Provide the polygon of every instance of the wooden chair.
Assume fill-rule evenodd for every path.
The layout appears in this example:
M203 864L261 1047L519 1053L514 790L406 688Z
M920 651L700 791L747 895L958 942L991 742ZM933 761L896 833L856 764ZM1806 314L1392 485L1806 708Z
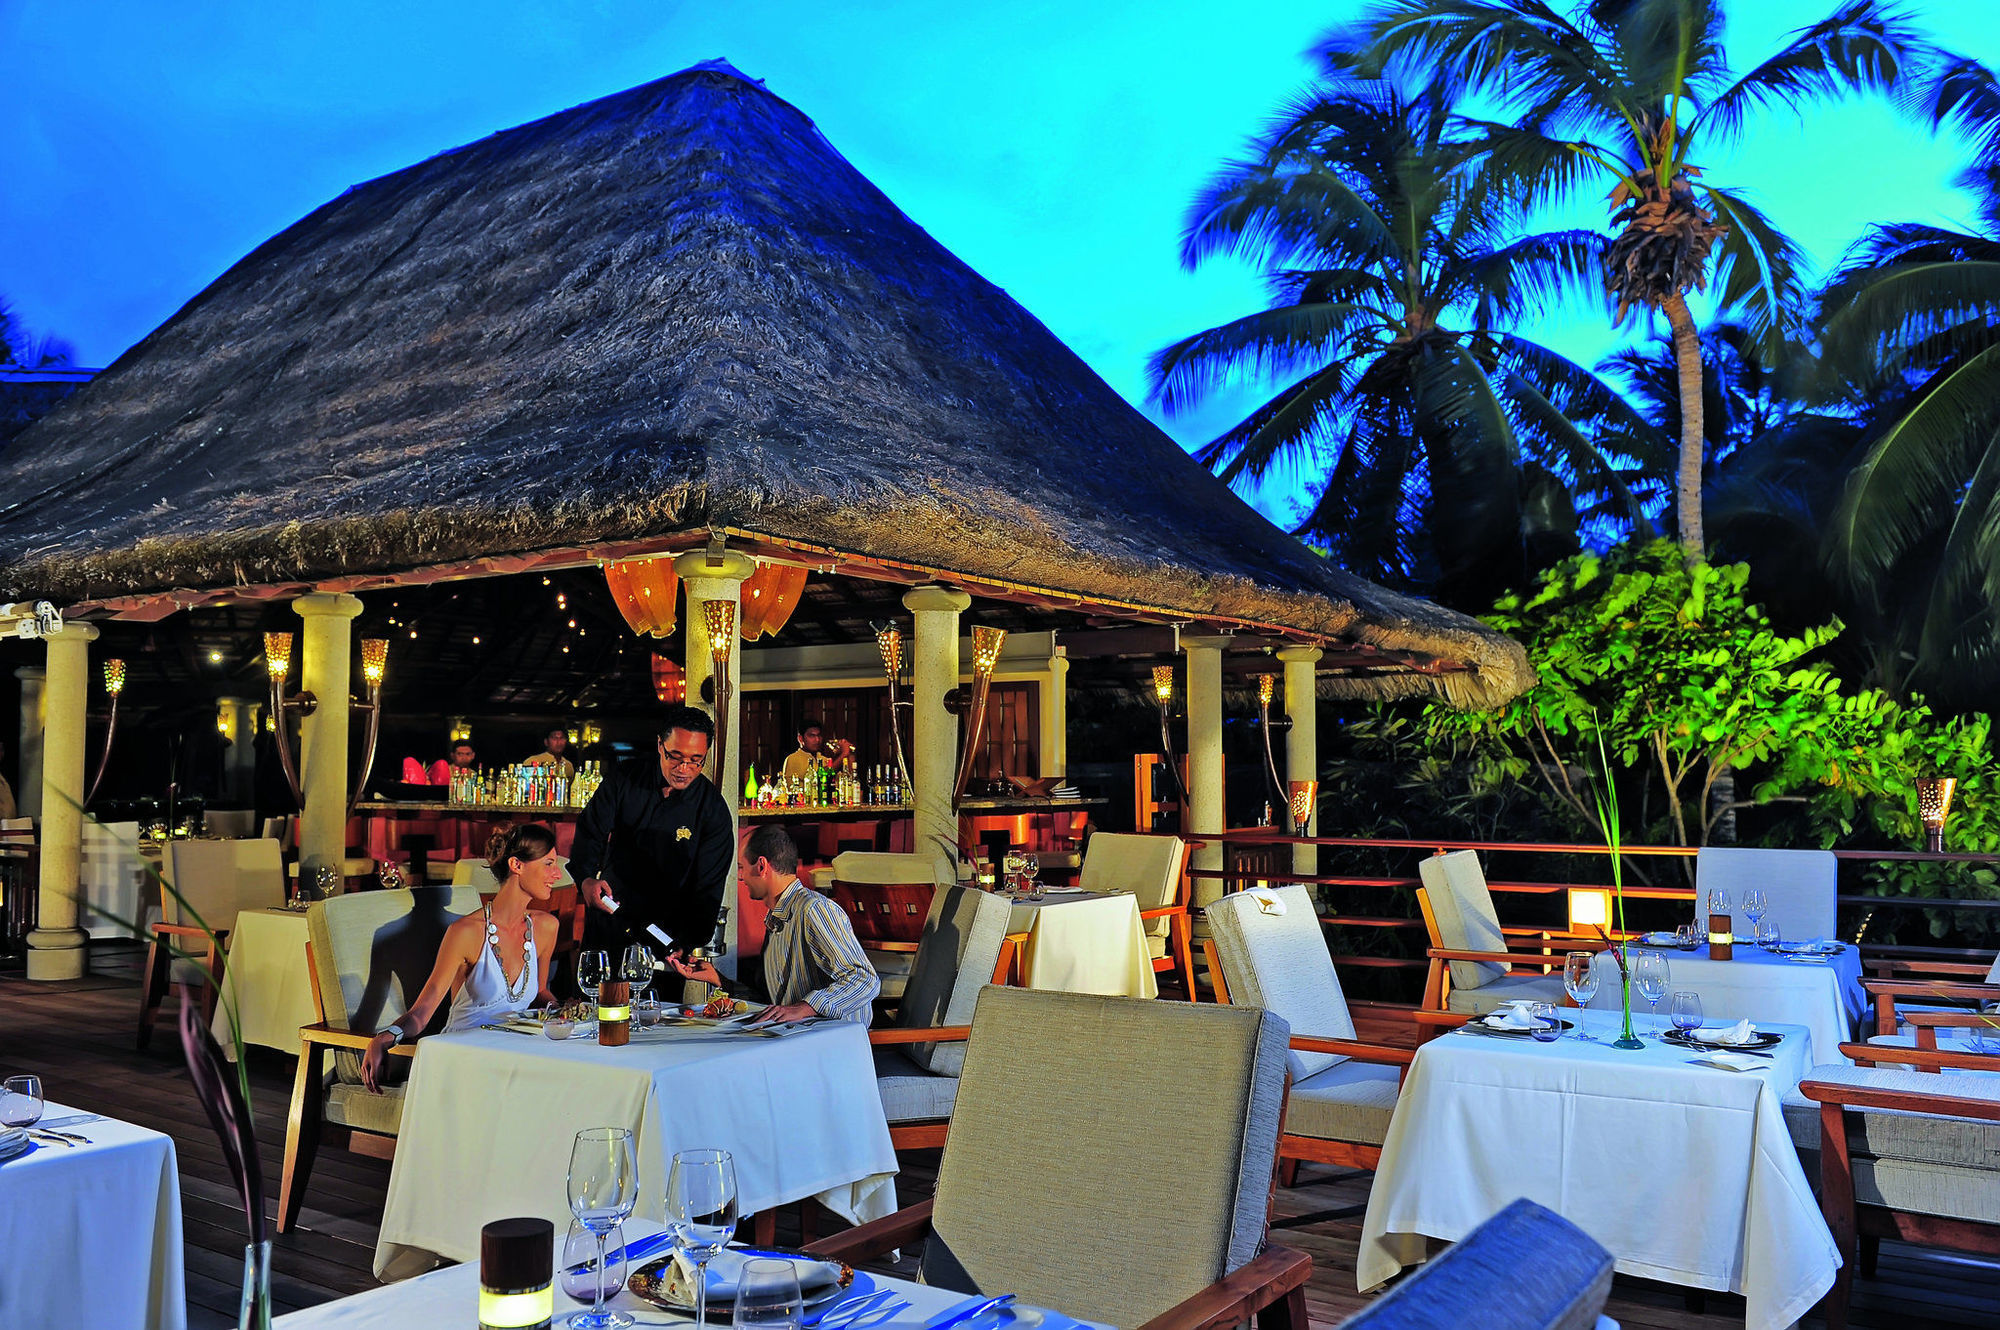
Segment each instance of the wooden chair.
M170 981L179 988L182 1002L197 1000L194 992L199 987L204 1021L211 1020L225 962L224 947L240 910L276 907L285 902L281 852L277 842L266 840L170 840L165 878L174 890L163 892L161 920L151 925L140 991L137 1046L142 1051L148 1048L158 1010Z
M1286 1076L1285 1023L1261 1010L989 987L979 994L949 1141L945 1142L933 1200L810 1245L811 1254L854 1264L897 1247L919 1251L922 1281L967 1294L1010 1292L1068 1316L1146 1330L1203 1330L1256 1318L1266 1330L1305 1330L1308 1256L1267 1242L1269 1205ZM1148 1141L1174 1143L1172 1168L1144 1167ZM1054 1105L1061 1105L1061 1130L1032 1129Z
M38 916L39 874L39 852L33 817L0 819L0 920L0 950L11 951L24 946L27 935L35 927Z
M1744 892L1754 888L1764 891L1769 905L1763 920L1777 922L1786 941L1833 937L1836 926L1837 860L1831 851L1702 846L1696 857L1696 899L1693 905L1696 921L1706 925L1710 890L1727 890L1732 904L1732 931L1738 939L1751 940L1752 925L1742 909Z
M846 913L860 943L883 982L879 1000L888 1003L900 997L906 986L918 942L923 937L939 887L947 885L938 856L847 850L834 856L830 867L814 871L812 887L827 893Z
M1863 982L1875 1012L1875 1035L1893 1037L1910 1014L1917 1011L1974 1011L2000 1005L2000 955L1990 964L1925 960L1876 959L1864 962L1876 977Z
M1359 1042L1308 888L1301 884L1231 893L1210 904L1205 911L1212 934L1203 943L1218 1002L1261 1007L1283 1018L1291 1029L1289 1062L1292 1081L1280 1145L1280 1185L1292 1186L1300 1161L1374 1170L1377 1165L1403 1079L1414 1056L1413 1050Z
M1858 1065L1821 1065L1798 1084L1798 1095L1818 1107L1817 1120L1787 1114L1802 1155L1817 1156L1822 1210L1842 1258L1836 1281L1821 1305L1829 1330L1844 1330L1857 1263L1863 1277L1873 1276L1872 1248L1883 1236L2000 1257L2000 1075L2000 1057L1929 1049L1897 1049L1871 1044L1842 1044L1839 1051ZM1988 1074L1930 1075L1947 1069ZM1900 1069L1872 1065L1881 1062L1900 1064Z
M1199 1000L1194 975L1191 923L1186 867L1191 847L1177 836L1096 833L1088 842L1077 885L1086 891L1135 895L1146 930L1152 966L1156 973L1179 968L1190 1001Z
M1551 930L1509 930L1501 928L1475 852L1468 850L1433 856L1419 863L1423 881L1416 894L1430 942L1426 980L1420 1011L1484 1015L1513 1000L1532 1000L1561 1004L1565 997L1561 976L1548 971L1561 968L1563 952L1577 945L1598 947L1602 939L1582 938ZM1426 1037L1437 1028L1419 1022L1420 1035Z
M431 974L445 930L457 919L480 908L479 892L469 885L355 893L313 903L307 912L309 965L318 1020L300 1030L301 1048L288 1121L276 1230L283 1232L296 1222L316 1156L329 1127L346 1133L344 1147L354 1153L391 1159L403 1104L401 1084L385 1084L380 1093L370 1093L361 1083L360 1058L374 1032L401 1016ZM403 1044L392 1050L399 1058L413 1056L413 1048Z
M1476 1326L1483 1330L1568 1330L1598 1324L1614 1277L1612 1255L1589 1236L1552 1211L1522 1197L1512 1203L1365 1308L1339 1323L1340 1330L1412 1330L1416 1327ZM1523 1277L1523 1254L1533 1253L1532 1277Z
M209 835L225 839L251 839L258 828L254 810L242 809L211 809L204 812L203 825Z

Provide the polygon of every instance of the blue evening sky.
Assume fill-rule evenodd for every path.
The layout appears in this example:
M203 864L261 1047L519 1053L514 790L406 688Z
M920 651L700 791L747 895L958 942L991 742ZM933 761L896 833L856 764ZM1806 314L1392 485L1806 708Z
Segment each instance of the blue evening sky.
M86 364L107 364L256 244L348 186L514 124L722 55L812 116L837 148L934 236L1032 310L1118 390L1192 448L1242 411L1246 397L1170 420L1145 401L1144 361L1161 344L1257 307L1256 275L1230 262L1186 274L1176 256L1183 211L1196 189L1313 72L1304 52L1320 32L1357 11L1356 2L1101 0L1001 4L628 1L536 4L459 0L390 4L270 3L266 0L0 0L0 85L10 92L0 144L0 293L32 329L67 338ZM1868 222L1887 219L1964 220L1969 208L1948 182L1964 154L1879 105L1864 103L1760 120L1733 160L1705 162L1715 178L1742 183L1821 265L1833 261ZM1781 31L1825 14L1834 0L1739 2L1730 45L1743 65L1761 56ZM1912 9L1945 44L1994 63L2000 56L1993 4L1931 2ZM1617 343L1594 310L1576 309L1528 332L1587 362ZM1279 482L1259 502L1282 521L1293 487Z

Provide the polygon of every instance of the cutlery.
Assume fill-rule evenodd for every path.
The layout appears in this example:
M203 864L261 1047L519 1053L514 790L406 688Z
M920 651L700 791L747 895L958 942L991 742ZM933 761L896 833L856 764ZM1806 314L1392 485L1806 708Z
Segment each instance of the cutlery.
M1016 1295L1010 1293L982 1299L972 1299L926 1323L922 1330L946 1330L983 1313L1006 1305L1014 1301Z
M672 1245L672 1233L663 1232L628 1242L622 1250L607 1251L607 1262L621 1259L629 1262L643 1260ZM575 1276L586 1275L595 1264L593 1259L573 1265L565 1273Z
M533 1037L539 1035L540 1031L517 1026L497 1024L482 1025L479 1029L514 1033Z
M29 1130L43 1134L59 1137L81 1144L90 1144L89 1139L77 1133L56 1131L50 1128L37 1125Z
M863 1330L882 1325L909 1308L910 1304L905 1300L893 1297L888 1301L869 1309L860 1315L844 1320L838 1330Z
M888 1289L879 1289L859 1297L839 1299L820 1312L804 1317L801 1321L802 1330L810 1330L814 1327L829 1330L847 1326L859 1317L869 1313L894 1300L894 1295Z
M30 1138L51 1143L61 1144L69 1148L75 1148L78 1142L60 1134L44 1132L31 1129L29 1133Z

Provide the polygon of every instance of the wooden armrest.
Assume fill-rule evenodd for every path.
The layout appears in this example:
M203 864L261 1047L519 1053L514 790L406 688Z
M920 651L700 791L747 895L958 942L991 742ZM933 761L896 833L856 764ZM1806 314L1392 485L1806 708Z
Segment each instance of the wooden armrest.
M1927 1027L1952 1027L1956 1028L1983 1027L1992 1029L1996 1035L2000 1035L2000 1013L1960 1011L1940 1011L1912 1010L1901 1013L1904 1021L1914 1026Z
M1864 980L1863 985L1867 993L1878 996L1903 996L1915 998L1952 999L1963 1001L1983 1001L2000 1000L2000 985L1977 983L1956 983L1944 981L1898 980L1894 981Z
M1359 1061L1388 1065L1409 1066L1414 1058L1414 1050L1353 1040L1295 1035L1290 1038L1290 1047L1295 1050L1323 1053L1349 1057Z
M1538 964L1555 965L1560 963L1560 958L1554 954L1544 955L1540 953L1463 951L1431 947L1427 952L1428 957L1435 960L1491 962L1512 966L1523 964Z
M919 943L895 941L870 941L862 944L864 950L870 950L893 953L916 953L920 947Z
M808 1255L855 1264L896 1248L913 1246L930 1228L934 1201L927 1199L919 1203L881 1218L820 1240L803 1248Z
M1878 978L1888 980L1895 974L1970 975L1983 979L1991 966L1968 962L1953 962L1881 959L1867 962L1867 966Z
M1189 909L1185 904L1140 911L1139 918L1143 920L1187 914Z
M1253 1319L1257 1313L1280 1301L1309 1280L1312 1262L1306 1254L1283 1246L1270 1246L1258 1257L1143 1325L1139 1330L1205 1330L1209 1327L1239 1324ZM1293 1330L1308 1330L1301 1325Z
M1420 1009L1412 1012L1413 1022L1420 1025L1444 1028L1456 1028L1465 1024L1474 1018L1471 1014L1457 1012Z
M966 1026L918 1028L889 1028L867 1031L870 1045L891 1045L962 1041L969 1040L971 1028Z
M317 1044L330 1047L351 1049L358 1051L366 1050L373 1041L374 1035L355 1031L339 1029L323 1024L300 1027L301 1044ZM393 1044L388 1051L393 1055L413 1057L416 1050L412 1045Z
M1910 1066L1920 1070L1937 1071L1952 1068L1985 1071L2000 1071L2000 1056L1963 1052L1903 1047L1895 1045L1842 1043L1839 1048L1842 1055L1864 1066L1885 1063Z
M197 938L206 941L209 936L208 931L195 925L171 924L162 922L152 925L155 934L166 934L179 937ZM217 930L214 936L219 943L227 935L227 930Z
M1896 1091L1867 1086L1822 1082L1808 1078L1799 1083L1798 1089L1805 1098L1823 1105L1935 1114L2000 1121L2000 1102L1986 1099L1962 1098L1943 1093ZM1938 1077L1939 1087L1949 1087L1950 1078ZM1842 1045L1843 1052L1854 1046ZM1988 1067L1996 1064L1989 1058Z

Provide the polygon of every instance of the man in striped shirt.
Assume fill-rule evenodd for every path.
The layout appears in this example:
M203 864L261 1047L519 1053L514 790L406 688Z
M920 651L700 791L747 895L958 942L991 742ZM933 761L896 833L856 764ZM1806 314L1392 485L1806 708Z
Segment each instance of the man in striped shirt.
M741 856L740 877L753 899L770 902L763 965L766 991L772 1005L758 1017L759 1022L792 1022L817 1016L868 1023L880 983L843 912L834 902L803 884L798 875L799 853L784 827L766 823L750 833ZM676 956L669 960L683 977L722 986L721 978L707 962L692 966Z

